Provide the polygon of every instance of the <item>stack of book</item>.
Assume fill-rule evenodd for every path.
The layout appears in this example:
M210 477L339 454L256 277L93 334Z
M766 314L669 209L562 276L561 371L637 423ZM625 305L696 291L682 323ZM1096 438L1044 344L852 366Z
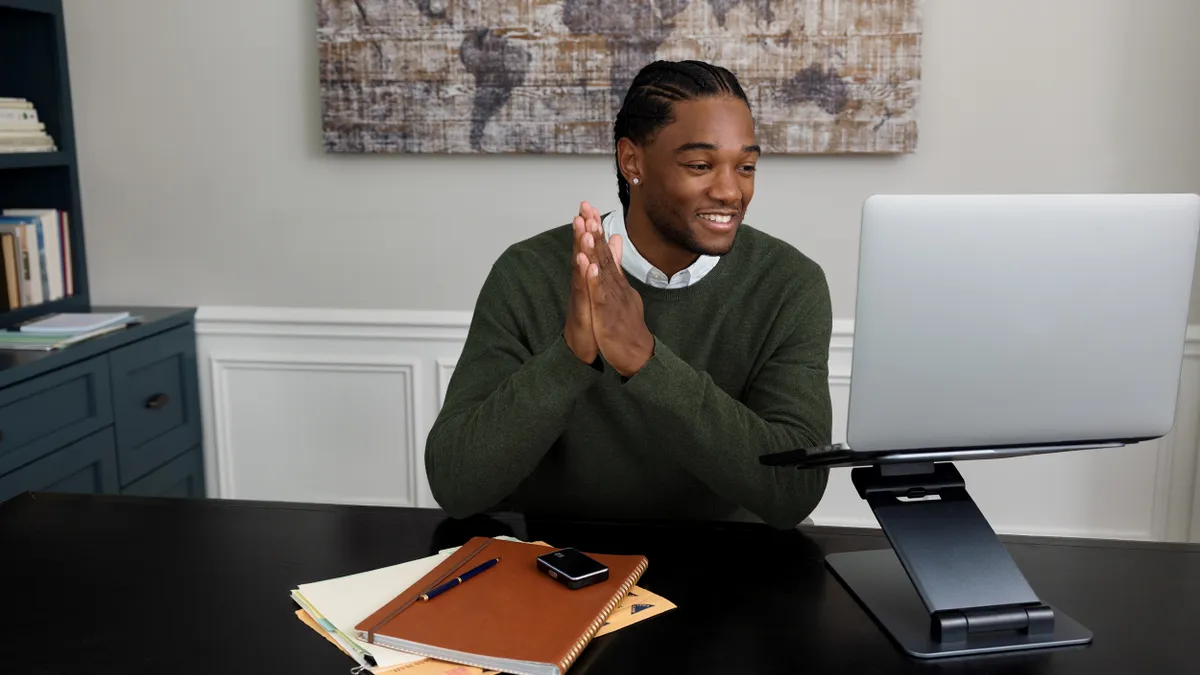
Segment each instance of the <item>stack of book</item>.
M74 282L70 231L67 211L51 208L6 208L0 215L0 310L10 310L62 299L74 295Z
M29 100L22 98L0 97L0 153L35 152L52 152L58 150L54 140L46 131L44 122L40 121L36 108Z
M115 313L62 313L45 316L7 330L0 331L0 350L51 351L85 340L117 331L140 320L126 312Z
M501 673L562 675L592 640L675 608L674 603L635 584L647 564L643 556L595 555L612 569L610 578L579 590L571 590L535 569L534 557L553 550L545 541L528 543L504 536L492 538L474 537L460 547L447 548L434 555L375 570L299 585L291 591L298 619L348 656L373 675L493 675ZM432 589L472 568L485 558L497 560L487 571L426 603L416 595L434 595Z

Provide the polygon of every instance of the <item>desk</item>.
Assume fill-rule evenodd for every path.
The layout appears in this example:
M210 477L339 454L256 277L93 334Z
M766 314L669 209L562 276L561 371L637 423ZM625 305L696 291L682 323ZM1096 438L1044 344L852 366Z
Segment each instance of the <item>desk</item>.
M217 673L344 674L355 664L297 620L287 592L297 584L382 567L463 543L469 536L506 534L589 550L648 554L650 565L640 584L676 602L678 609L593 641L569 674L896 673L1180 674L1194 672L1200 649L1196 629L1200 608L1200 546L1007 538L1014 558L1038 592L1095 632L1091 646L924 663L901 654L822 564L826 552L882 548L886 542L874 532L812 527L783 532L748 523L665 525L570 524L500 517L457 521L431 510L62 494L26 494L0 505L0 539L5 599L0 626L0 660L4 672L17 674L210 675ZM764 565L783 571L777 583L765 585L754 576Z

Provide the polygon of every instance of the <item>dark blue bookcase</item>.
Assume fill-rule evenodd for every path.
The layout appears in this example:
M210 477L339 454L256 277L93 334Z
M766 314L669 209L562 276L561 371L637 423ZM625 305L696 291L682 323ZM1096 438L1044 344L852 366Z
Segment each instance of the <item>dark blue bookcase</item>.
M0 97L24 97L32 102L58 148L58 152L0 154L0 208L56 208L66 211L71 245L71 266L75 293L62 299L0 313L0 328L6 328L46 313L66 311L86 311L89 304L84 218L81 202L64 23L61 0L0 0Z
M81 197L62 0L0 0L0 97L25 98L32 102L57 148L57 152L0 154L0 208L55 208L67 212L74 293L61 299L0 312L0 330L9 330L26 321L51 313L125 310L142 319L136 325L54 351L0 350L0 502L24 492L50 491L150 495L169 497L203 497L205 490L193 307L95 307L90 300L85 239L85 219Z

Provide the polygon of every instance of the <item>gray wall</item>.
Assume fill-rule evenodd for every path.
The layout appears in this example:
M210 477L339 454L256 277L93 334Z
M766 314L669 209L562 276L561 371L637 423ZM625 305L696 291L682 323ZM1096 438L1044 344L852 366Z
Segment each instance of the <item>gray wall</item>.
M611 160L598 157L325 156L320 149L314 2L307 0L66 0L67 30L94 297L103 302L469 310L491 262L510 242L568 221L583 198L607 210L617 205ZM853 316L858 215L862 199L875 192L1200 191L1200 39L1200 2L1193 0L926 0L920 149L912 157L765 157L747 222L787 239L819 261L829 274L837 317ZM1193 320L1200 318L1200 293L1193 295Z

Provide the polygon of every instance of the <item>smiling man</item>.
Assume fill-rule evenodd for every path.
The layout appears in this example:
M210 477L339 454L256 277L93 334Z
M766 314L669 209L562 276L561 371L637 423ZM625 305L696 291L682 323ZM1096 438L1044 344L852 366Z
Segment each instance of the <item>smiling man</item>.
M494 264L478 298L469 333L425 448L426 469L434 497L449 514L460 517L491 510L513 510L527 514L602 519L759 519L775 527L790 528L804 519L822 499L828 471L760 466L759 455L831 442L831 411L827 367L832 310L825 275L816 263L786 243L742 222L753 193L759 151L747 97L731 72L704 62L659 62L646 66L635 78L613 126L620 210L603 215L585 201L573 222L512 245Z

